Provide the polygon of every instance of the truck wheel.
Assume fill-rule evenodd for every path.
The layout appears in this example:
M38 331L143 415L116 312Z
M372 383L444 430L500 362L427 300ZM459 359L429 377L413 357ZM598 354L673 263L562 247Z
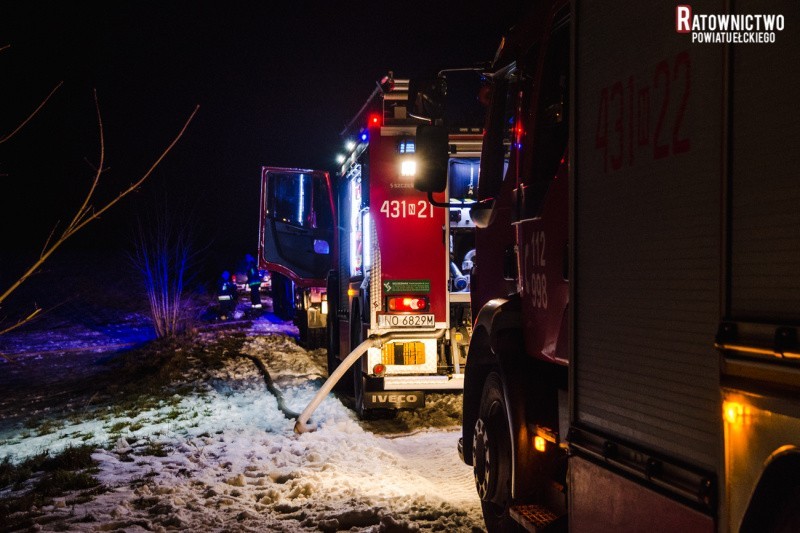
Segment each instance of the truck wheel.
M308 349L312 349L308 344L308 334L309 330L307 326L307 317L302 309L301 312L295 314L293 322L298 329L299 341L300 344Z
M372 410L366 408L364 404L365 384L365 380L362 369L362 365L365 355L353 364L351 368L352 372L352 377L354 404L354 410L360 419L368 419L372 414ZM363 332L358 303L356 301L351 316L351 330L350 334L351 344L351 351L363 342Z
M360 359L351 366L352 384L352 389L354 401L354 409L359 418L364 418L367 412L364 406L364 379L362 371L362 359ZM351 351L363 342L363 333L360 315L360 309L358 304L358 300L354 300L350 318L350 347Z
M273 273L272 284L273 311L276 316L282 320L292 320L295 314L294 303L294 297L291 280L281 274Z
M338 349L339 347L334 334L334 328L338 328L338 323L334 321L329 317L326 327L326 337L327 359L327 368L329 377L336 369L340 363Z
M796 486L787 492L784 498L783 504L772 519L772 523L763 530L772 533L788 533L800 531L800 486Z
M504 398L501 378L497 372L491 372L484 383L478 419L475 424L472 455L474 476L477 490L480 497L485 523L489 532L515 531L516 523L509 517L511 469L511 447L508 423L508 413Z
M352 368L353 374L353 385L354 407L356 413L360 419L366 419L370 413L368 409L365 408L364 403L365 385L362 370L361 360L355 362Z
M320 348L326 346L326 328L307 328L307 338L306 342L307 348L311 350Z
M336 342L334 329L338 327L338 321L336 321L329 316L326 328L327 368L328 376L332 375L341 363L338 352L338 343ZM342 392L351 392L352 380L348 379L349 376L345 376L334 385L334 390Z
M339 306L338 302L339 298L339 280L337 271L329 271L326 285L328 301L328 317L326 322L325 335L325 340L327 351L327 367L329 376L337 369L340 363L339 328L338 310ZM344 378L339 380L334 387L335 390L346 393L352 394L352 380L348 379L349 376L344 376Z

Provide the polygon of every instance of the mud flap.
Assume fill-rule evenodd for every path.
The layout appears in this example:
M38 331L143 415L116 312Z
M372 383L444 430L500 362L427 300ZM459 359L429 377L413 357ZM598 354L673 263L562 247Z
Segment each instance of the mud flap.
M364 391L364 407L370 409L378 408L401 409L410 409L423 408L425 405L425 395L424 391Z

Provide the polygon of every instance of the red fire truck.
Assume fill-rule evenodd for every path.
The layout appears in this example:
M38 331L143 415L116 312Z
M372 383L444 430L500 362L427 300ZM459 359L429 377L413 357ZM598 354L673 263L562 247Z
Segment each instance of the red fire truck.
M341 167L334 185L326 172L264 167L262 197L261 261L273 273L273 291L276 312L288 317L289 302L294 301L301 338L316 339L322 331L327 332L328 363L331 374L344 358L368 337L386 340L369 348L343 385L352 387L357 412L362 415L379 410L424 407L426 390L462 390L464 365L471 332L469 284L474 246L474 227L467 208L476 196L481 142L480 112L468 112L454 113L455 102L447 107L453 126L447 138L448 159L445 166L449 181L448 198L453 206L446 211L434 208L412 185L416 168L416 126L436 119L446 111L443 103L454 102L465 77L475 89L471 101L477 101L479 74L469 70L443 72L440 83L410 99L409 80L385 76L342 134L346 151L340 158ZM288 289L290 279L297 290ZM333 221L338 220L335 238Z
M791 66L800 53L800 33L773 28L764 44L698 44L677 25L680 17L712 17L742 26L756 16L800 20L800 6L794 2L749 2L733 9L725 2L703 2L677 8L657 2L544 1L504 39L487 77L492 81L492 98L486 125L477 202L471 214L478 227L471 291L475 321L465 376L462 455L473 470L489 531L507 531L520 524L530 531L800 531L800 209L796 169L800 160L800 120L794 100L800 89L800 72ZM446 188L440 175L421 172L416 186L432 193Z

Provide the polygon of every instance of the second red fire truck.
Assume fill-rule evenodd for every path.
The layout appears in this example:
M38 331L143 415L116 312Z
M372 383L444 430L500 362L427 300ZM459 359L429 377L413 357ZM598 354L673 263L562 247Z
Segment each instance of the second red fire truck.
M384 339L366 352L341 383L343 389L352 389L356 411L362 416L377 410L423 407L427 390L462 390L466 350L471 336L470 281L474 251L474 226L469 215L469 205L476 199L481 145L481 111L469 111L477 102L479 76L470 69L443 73L438 84L412 99L409 80L385 76L342 134L346 152L340 156L338 176L332 180L327 172L267 167L262 170L262 210L259 254L262 267L273 271L273 290L276 313L297 322L302 340L313 346L325 335L330 372L368 337ZM449 121L447 169L451 207L445 210L435 208L412 185L417 168L416 126L439 120L445 111L442 102L456 98L461 80L468 80L475 89L455 117ZM453 114L455 103L446 108Z
M465 377L461 452L473 471L488 530L604 532L787 532L800 530L800 215L797 175L800 121L794 102L800 86L799 70L790 67L800 51L800 33L781 30L779 20L800 20L800 5L790 1L700 2L675 7L656 1L543 0L506 36L487 75L492 87L475 207L477 261L471 278L474 327ZM692 21L724 21L743 26L758 18L776 23L752 45L753 32L722 32L716 44L693 42ZM443 174L421 173L418 186L433 192L447 188Z

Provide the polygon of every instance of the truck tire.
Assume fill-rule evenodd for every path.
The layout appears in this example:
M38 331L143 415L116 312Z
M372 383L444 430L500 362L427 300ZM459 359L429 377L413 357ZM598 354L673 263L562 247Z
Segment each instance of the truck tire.
M334 390L341 393L352 397L354 393L353 386L353 379L351 373L347 373L333 386ZM341 362L337 357L331 355L329 350L327 358L327 362L328 376L332 375L335 370L337 369Z
M764 529L770 533L787 533L800 531L800 484L787 491L782 506L775 515L769 529Z
M341 362L339 358L338 347L334 333L334 331L338 326L338 320L334 319L333 315L329 315L326 327L327 367L328 376L331 376L339 366ZM342 392L352 392L352 380L346 378L350 376L344 376L344 378L339 380L334 386L334 390Z
M324 347L326 346L326 328L306 328L307 333L306 340L306 345L307 349L312 350Z
M339 347L334 334L334 330L338 327L338 321L329 316L326 328L327 367L329 377L336 369L341 362L339 358Z
M308 342L308 337L307 316L305 310L301 309L295 313L293 320L294 325L298 328L299 343L306 348L309 349Z
M354 410L360 419L365 419L370 414L364 405L365 379L363 375L362 364L364 356L363 356L351 366L352 376L352 389L354 401ZM350 350L354 349L363 342L363 332L359 306L356 299L352 309L350 325Z
M339 320L338 316L339 304L339 280L338 271L332 269L328 274L326 283L326 287L328 302L328 314L325 331L325 345L327 349L327 367L329 376L337 369L341 361L340 359L339 332ZM338 392L352 393L352 382L346 375L344 379L340 379L334 387Z
M325 346L326 332L326 328L310 328L308 325L308 311L303 308L295 309L294 323L298 329L300 344L308 350L313 350Z
M273 310L274 314L282 320L293 320L295 316L294 295L291 280L282 274L272 273L272 288Z
M504 398L502 382L499 374L493 371L489 373L484 383L478 419L475 424L472 449L473 471L477 490L480 498L484 518L488 533L513 531L517 530L517 525L509 515L511 499L511 446L508 422L508 411Z
M370 414L369 410L365 408L364 402L365 386L364 382L365 380L362 370L362 364L361 359L352 366L353 384L354 409L359 419L367 419Z

